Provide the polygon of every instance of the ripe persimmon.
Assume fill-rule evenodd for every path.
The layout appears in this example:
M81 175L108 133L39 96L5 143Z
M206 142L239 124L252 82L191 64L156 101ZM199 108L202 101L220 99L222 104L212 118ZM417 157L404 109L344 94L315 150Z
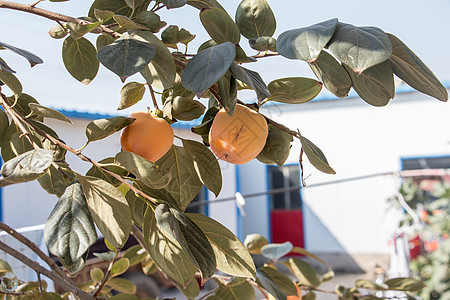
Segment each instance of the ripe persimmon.
M211 149L216 156L221 159L234 164L243 164L255 158L261 151L264 147L268 134L268 126L264 117L256 111L252 110L245 106L237 104L232 117L222 108L215 117L210 129L209 136L209 140Z
M155 162L161 158L172 146L174 139L174 133L172 127L162 118L160 118L147 112L140 111L131 114L130 117L135 118L134 122L123 129L120 139L122 150L132 152L152 162Z

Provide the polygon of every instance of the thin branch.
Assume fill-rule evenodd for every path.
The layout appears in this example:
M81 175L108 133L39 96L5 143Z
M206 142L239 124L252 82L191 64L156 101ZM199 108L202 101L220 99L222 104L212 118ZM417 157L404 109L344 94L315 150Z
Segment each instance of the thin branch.
M156 99L154 91L151 85L149 83L148 85L152 99L155 111L157 109L159 109L157 102L157 99Z
M82 290L74 285L64 280L58 276L53 272L45 268L39 264L35 262L26 256L0 241L0 250L1 250L9 254L29 267L37 272L38 272L47 277L59 285L62 289L72 293L78 297L83 300L94 300L95 298L91 295Z
M132 224L131 231L131 233L138 242L143 249L146 249L146 247L144 239L142 232L136 225L137 224Z
M0 8L4 8L9 9L20 11L37 15L51 20L63 22L72 22L76 24L82 25L92 23L87 21L72 17L63 14L52 12L47 10L24 4L7 1L0 0ZM120 34L110 29L103 25L101 25L90 32L95 33L105 33L110 35L114 37L119 37Z
M54 261L39 249L36 244L35 244L23 235L18 232L4 223L0 222L0 229L4 231L16 239L20 242L25 245L41 258L44 261L49 265L49 267L63 279L69 282L70 282L66 275L56 263L55 261Z
M37 0L37 1L29 6L34 7L41 2L45 0Z
M104 277L101 282L97 288L94 293L94 297L97 297L98 295L106 284L107 282L110 278L112 268L118 257L120 250L118 249L117 248L115 252L115 256L113 259L110 263L108 267L107 271L104 276Z

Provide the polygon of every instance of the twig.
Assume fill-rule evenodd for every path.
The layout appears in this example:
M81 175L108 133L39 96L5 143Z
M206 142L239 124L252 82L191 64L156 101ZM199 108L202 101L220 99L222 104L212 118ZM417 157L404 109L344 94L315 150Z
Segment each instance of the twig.
M34 7L41 2L45 0L37 0L37 1L29 6Z
M107 282L110 278L112 268L118 257L120 250L118 249L117 248L115 252L115 256L113 259L110 263L108 267L107 271L104 276L100 284L97 288L94 293L94 297L97 297L98 295L106 284Z
M38 272L47 277L59 285L62 289L72 293L81 299L90 300L96 299L91 295L82 290L74 285L64 280L58 276L53 272L48 270L21 253L12 248L4 243L0 241L0 249L5 252L9 254L37 272Z
M37 15L51 20L65 22L72 22L80 25L92 23L87 21L65 15L34 7L35 6L18 3L8 1L4 1L0 0L0 8L12 9ZM101 25L90 32L95 33L105 33L117 38L120 34L110 29L103 25Z
M249 283L257 288L258 288L258 289L262 294L265 298L266 299L268 299L268 295L267 294L262 287L257 284L257 283L252 280L248 280Z
M157 99L156 99L154 91L151 85L149 84L147 84L149 88L149 89L152 99L155 111L157 109L159 109L157 102Z
M44 261L49 265L49 267L63 279L69 282L70 282L69 277L68 279L66 275L56 263L55 261L54 261L39 249L36 244L35 244L23 235L18 232L9 226L1 222L0 223L0 229L4 231L16 239L20 242L25 245L41 258Z
M138 242L143 249L146 249L146 247L144 239L142 232L136 225L137 224L132 224L131 231L131 233Z

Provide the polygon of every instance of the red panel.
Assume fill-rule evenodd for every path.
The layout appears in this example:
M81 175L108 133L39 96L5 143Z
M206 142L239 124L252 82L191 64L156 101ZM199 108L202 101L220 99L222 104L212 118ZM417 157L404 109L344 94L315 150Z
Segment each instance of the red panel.
M283 243L289 241L295 246L304 247L303 223L302 210L275 210L271 212L271 219L272 241L274 243Z

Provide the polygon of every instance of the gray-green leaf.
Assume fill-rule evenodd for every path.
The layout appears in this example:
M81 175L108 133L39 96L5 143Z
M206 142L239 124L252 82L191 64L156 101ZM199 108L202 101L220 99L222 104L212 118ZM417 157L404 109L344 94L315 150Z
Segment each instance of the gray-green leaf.
M65 67L72 76L79 81L84 84L89 84L95 77L98 71L99 67L99 62L96 57L97 53L95 48L90 41L83 37L76 40L69 36L64 40L62 50L62 56Z
M119 76L123 83L129 76L130 76L142 70L153 58L156 52L156 48L152 45L134 38L128 34L125 34L111 44L100 49L97 55L98 60L107 68Z
M147 250L155 263L165 274L179 283L185 284L192 279L197 269L185 254L178 242L169 235L166 235L156 220L155 213L153 209L149 207L144 216L143 225L142 229Z
M184 6L187 2L187 0L161 0L161 1L166 7L170 9L171 8L176 8Z
M121 94L121 98L120 103L117 110L121 110L130 107L138 102L143 98L145 91L145 84L143 84L136 82L129 82L122 87L120 94Z
M0 82L3 82L13 93L15 97L15 99L18 99L22 93L22 86L20 82L17 78L16 76L9 72L4 71L0 71Z
M275 296L276 299L286 299L286 295L297 295L297 289L293 282L285 275L279 271L275 269L268 267L262 267L257 270L257 277L263 285L271 294Z
M19 55L20 55L28 60L32 68L34 65L39 64L43 63L43 60L41 58L34 54L26 50L21 49L8 44L3 42L0 42L0 47L2 47L11 51Z
M291 242L286 242L284 243L273 243L264 245L261 249L261 254L266 257L274 261L278 261L281 258L287 254L292 250L293 246Z
M352 86L352 81L349 75L343 66L331 55L327 51L322 51L318 57L315 61L309 64L311 68L317 77L324 85L329 91L338 97L343 98L347 96Z
M171 180L172 176L171 171L167 168L160 167L156 164L149 161L131 152L123 151L118 153L115 157L116 162L124 167L135 176L145 184L152 188L158 189L162 189L166 187Z
M9 121L8 116L4 111L0 109L0 140L3 140L4 135L6 131L9 126Z
M2 165L0 172L3 177L8 181L17 183L22 182L31 181L39 178L43 176L46 170L50 167L53 158L53 154L51 150L41 149L34 149L9 160Z
M343 63L347 65L355 72L359 74L369 67L376 65L389 59L392 53L392 44L387 34L379 28L373 27L357 27L353 25L339 22L336 27L336 31L329 44L330 51Z
M244 36L248 39L255 39L261 36L271 36L274 34L276 27L276 20L272 10L266 0L243 0L239 5L236 11L235 19L237 24L238 25L243 36Z
M116 116L118 117L114 117L106 119L101 119L95 120L89 123L86 127L85 131L88 141L93 141L100 140L107 137L133 123L135 119L121 116Z
M267 101L273 101L285 103L295 104L304 103L309 101L315 98L320 92L322 88L322 83L316 80L308 78L298 77L292 77L288 78L283 78L275 80L269 83L268 88L271 96L267 98Z
M80 24L72 22L68 21L70 22L67 22L67 28L69 29L71 37L76 40L79 39L89 32L100 26L103 23L101 22L90 23L84 24Z
M36 114L44 117L51 118L70 123L72 123L65 115L60 112L38 104L36 103L29 103L29 106L32 112Z
M395 88L393 73L390 63L386 61L382 63L367 69L359 75L354 72L348 67L344 65L352 80L353 87L360 97L369 104L376 106L385 106L394 96Z
M219 287L215 295L207 298L207 299L222 300L238 300L247 299L251 300L255 299L255 291L251 284L244 278L235 277L231 282L227 282L224 284L220 283Z
M220 192L222 187L222 176L220 166L217 159L208 147L201 143L195 141L182 139L182 142L184 147L187 152L192 158L194 162L194 167L202 183L217 196Z
M199 93L203 92L215 83L227 72L235 57L236 53L235 46L231 42L227 42L206 49L198 53L188 62L181 76L183 86L188 90Z
M326 158L323 152L314 144L308 139L302 136L300 136L302 147L303 150L311 164L318 170L327 174L335 174L335 171L330 167Z
M277 39L277 47L278 53L287 58L292 59L300 59L311 63L317 59L320 53L330 40L334 33L339 19L334 18L311 26L298 29L289 30L282 33Z
M267 86L261 76L256 72L242 67L235 63L233 63L230 68L232 75L237 79L245 83L249 86L256 91L257 98L260 103L266 98L271 96L270 92Z
M214 251L216 259L217 268L222 271L233 276L255 278L256 274L256 269L251 256L245 247L233 233L220 223L204 215L191 213L187 215L204 233L209 240Z
M218 44L223 43L228 41L234 44L239 43L241 34L239 28L227 12L222 9L213 7L205 9L200 12L200 19L204 27L213 40Z
M216 272L216 259L211 245L203 232L196 224L180 211L164 203L157 206L155 210L155 215L158 223L164 230L168 234L178 241L184 251L191 261L199 270L204 281L210 278Z
M124 197L115 187L103 180L94 177L82 176L77 176L77 178L80 182L89 207L90 211L95 223L106 239L115 247L119 249L124 245L127 240L130 233L132 221L130 212L127 201Z
M389 60L390 63L395 74L413 88L421 92L431 96L439 100L444 101L448 101L448 94L446 89L438 79L432 72L420 59L415 53L411 50L399 39L392 34L388 34L393 46L393 52Z
M313 287L317 287L321 284L320 279L316 273L310 265L306 262L300 259L296 258L291 258L286 262L285 263L300 282L301 284Z
M68 187L55 206L46 222L44 232L44 239L49 251L60 259L64 260L66 264L71 265L84 255L91 245L95 243L97 239L97 233L85 198L82 190L81 185L78 181L74 181Z

